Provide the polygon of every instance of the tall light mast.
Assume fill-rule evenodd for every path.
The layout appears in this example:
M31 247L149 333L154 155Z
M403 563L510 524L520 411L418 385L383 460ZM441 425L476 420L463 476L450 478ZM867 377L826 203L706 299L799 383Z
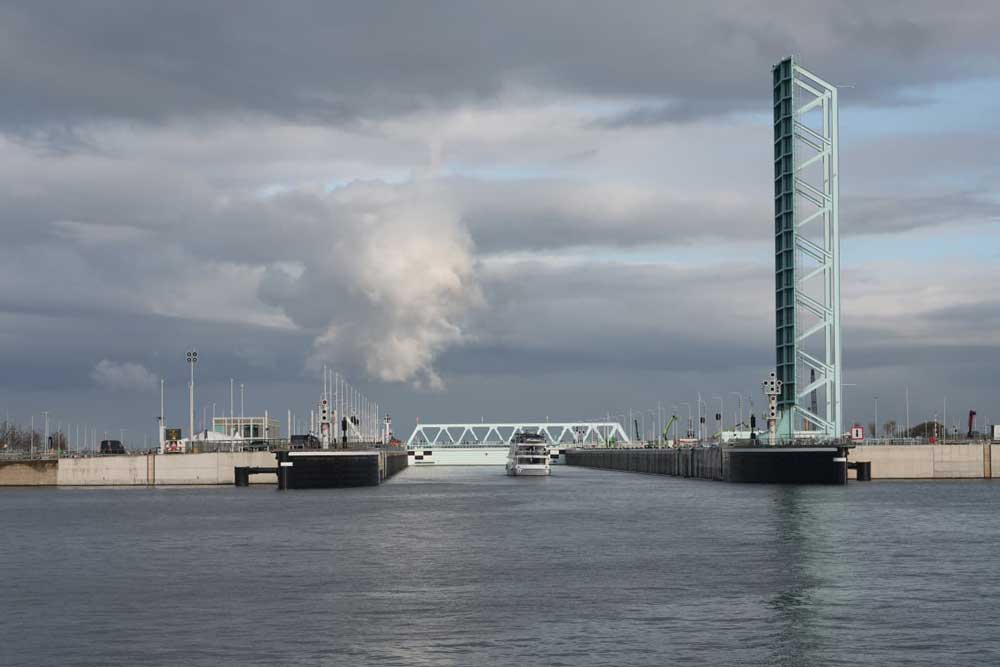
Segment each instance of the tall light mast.
M192 350L187 352L187 362L190 368L189 397L189 440L193 439L194 433L194 370L198 360L198 355L197 351Z

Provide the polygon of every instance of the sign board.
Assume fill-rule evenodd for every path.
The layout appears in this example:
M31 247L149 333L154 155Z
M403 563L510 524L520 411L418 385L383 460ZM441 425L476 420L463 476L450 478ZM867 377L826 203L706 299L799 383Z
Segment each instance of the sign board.
M995 424L991 426L991 440L995 442L1000 442L1000 424Z
M178 428L165 428L165 440L170 441L176 441L182 439L182 429Z
M859 425L854 425L851 429L851 440L855 442L860 442L864 440L864 429Z

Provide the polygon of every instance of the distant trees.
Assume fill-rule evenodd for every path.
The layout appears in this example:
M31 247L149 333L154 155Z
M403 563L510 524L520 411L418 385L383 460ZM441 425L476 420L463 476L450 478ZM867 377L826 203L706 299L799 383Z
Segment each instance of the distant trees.
M906 433L907 437L920 438L941 437L941 424L935 421L931 420L930 421L926 421L914 426Z
M47 451L51 449L57 451L66 450L66 442L65 435L61 433L50 433L51 443L46 443L44 433L21 426L9 421L1 421L0 426L0 454L26 453Z

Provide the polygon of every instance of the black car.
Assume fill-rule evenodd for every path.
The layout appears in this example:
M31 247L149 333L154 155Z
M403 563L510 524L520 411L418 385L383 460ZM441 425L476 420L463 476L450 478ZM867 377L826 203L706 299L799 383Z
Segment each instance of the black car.
M318 449L320 446L320 440L314 434L305 434L303 435L292 435L290 439L290 449Z
M102 440L100 444L100 454L126 454L125 448L120 440Z

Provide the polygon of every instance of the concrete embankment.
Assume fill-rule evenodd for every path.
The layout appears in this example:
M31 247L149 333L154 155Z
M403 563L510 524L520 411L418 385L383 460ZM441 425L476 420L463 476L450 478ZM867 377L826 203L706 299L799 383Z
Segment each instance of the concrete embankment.
M861 445L851 450L849 457L851 461L871 461L872 479L989 479L1000 476L1000 446L987 443L966 444L900 445ZM854 472L848 473L853 478Z
M0 462L0 486L152 486L175 485L230 485L234 483L235 466L274 467L275 459L271 452L240 452L235 453L159 454L65 458L37 461L16 461ZM254 475L253 483L278 483L276 474Z
M0 486L53 486L57 484L58 461L54 460L39 460L37 461L6 461L0 462Z

